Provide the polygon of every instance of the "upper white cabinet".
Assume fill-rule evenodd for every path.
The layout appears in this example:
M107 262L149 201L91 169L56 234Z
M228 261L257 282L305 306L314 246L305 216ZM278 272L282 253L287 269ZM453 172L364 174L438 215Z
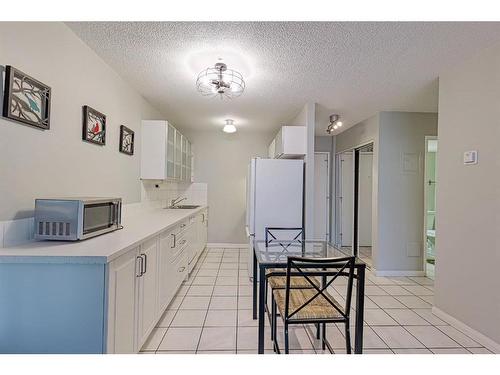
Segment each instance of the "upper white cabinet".
M306 154L307 140L306 126L283 126L269 146L269 157L274 158L301 158Z
M192 161L191 144L188 139L184 136L174 127L166 121L158 120L146 120L142 121L141 142L141 179L192 181Z

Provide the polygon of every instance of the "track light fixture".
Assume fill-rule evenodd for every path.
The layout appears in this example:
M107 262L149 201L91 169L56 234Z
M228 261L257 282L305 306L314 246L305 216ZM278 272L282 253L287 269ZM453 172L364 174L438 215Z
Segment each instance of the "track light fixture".
M340 116L337 114L333 114L329 116L329 120L330 120L329 124L327 127L326 131L328 134L332 134L334 130L336 130L341 127L342 127L343 124L340 120L339 122Z

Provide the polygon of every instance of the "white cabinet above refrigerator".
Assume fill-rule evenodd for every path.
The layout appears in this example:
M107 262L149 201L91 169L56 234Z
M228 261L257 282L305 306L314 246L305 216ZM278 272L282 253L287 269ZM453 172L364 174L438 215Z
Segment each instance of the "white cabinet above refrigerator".
M307 140L306 126L283 126L274 139L269 147L269 157L273 158L288 159L294 159L301 158L306 154Z

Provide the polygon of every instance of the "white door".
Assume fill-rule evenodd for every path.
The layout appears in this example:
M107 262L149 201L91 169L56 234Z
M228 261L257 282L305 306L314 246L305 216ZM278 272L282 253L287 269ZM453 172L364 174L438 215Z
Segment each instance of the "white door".
M359 158L359 181L358 200L359 198L358 207L358 226L359 230L358 235L359 246L365 246L369 247L372 246L372 182L373 160L373 153L360 153Z
M136 353L135 342L136 317L135 313L136 299L136 281L140 272L137 258L139 249L129 251L129 252L112 261L109 265L108 326L107 352L121 354L132 353Z
M340 229L341 237L341 246L346 247L352 246L353 209L353 156L352 152L348 152L341 154L341 169L340 173L341 179L341 225Z
M314 198L314 239L321 240L328 240L329 234L329 153L315 153L314 169L315 169L314 185L315 189Z
M142 346L154 326L157 313L158 277L158 246L157 237L141 245L141 251L140 256L144 257L144 262L143 275L139 278L138 291L138 320L139 324L138 328L139 338L139 346Z

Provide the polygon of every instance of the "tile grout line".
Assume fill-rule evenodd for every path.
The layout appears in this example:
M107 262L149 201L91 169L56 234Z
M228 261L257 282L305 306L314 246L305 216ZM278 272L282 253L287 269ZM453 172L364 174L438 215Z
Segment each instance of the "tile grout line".
M203 324L201 328L200 337L198 338L198 342L195 350L195 354L198 354L199 348L205 327L206 322L208 314L214 293L215 287L220 270L221 270L222 258L221 258L215 279L213 284L212 293L211 292L209 303L206 310L205 318L203 322ZM208 248L206 248L206 251L208 251ZM223 252L222 257L224 253L224 249Z

